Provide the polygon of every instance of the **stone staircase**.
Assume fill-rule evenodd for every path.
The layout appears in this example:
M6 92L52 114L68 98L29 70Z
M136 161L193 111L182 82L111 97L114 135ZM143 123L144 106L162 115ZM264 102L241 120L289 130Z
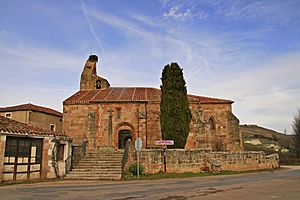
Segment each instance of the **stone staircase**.
M122 173L122 164L123 150L107 149L100 149L98 150L89 151L84 158L80 161L78 165L71 170L66 176L65 179L92 180L120 180Z

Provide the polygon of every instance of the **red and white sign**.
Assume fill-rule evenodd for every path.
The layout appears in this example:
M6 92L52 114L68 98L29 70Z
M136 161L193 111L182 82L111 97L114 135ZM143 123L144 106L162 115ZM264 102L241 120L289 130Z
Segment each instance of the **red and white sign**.
M156 145L174 145L174 140L156 140Z

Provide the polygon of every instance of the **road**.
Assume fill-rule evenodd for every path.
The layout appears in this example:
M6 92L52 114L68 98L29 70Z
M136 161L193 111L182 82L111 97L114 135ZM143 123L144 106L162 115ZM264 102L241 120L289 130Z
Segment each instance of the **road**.
M212 199L215 200L220 199L224 200L241 199L253 199L257 200L274 199L300 199L300 166L295 166L288 169L279 170L272 172L266 172L242 174L236 175L216 176L176 179L172 179L145 181L71 181L62 181L48 182L29 184L23 184L0 186L0 199L6 200L13 199L41 199L45 200L49 199L53 200L66 199L75 199L82 200L86 199L115 200L128 200L132 199L137 200L143 199L150 200L193 200L204 199L208 200Z

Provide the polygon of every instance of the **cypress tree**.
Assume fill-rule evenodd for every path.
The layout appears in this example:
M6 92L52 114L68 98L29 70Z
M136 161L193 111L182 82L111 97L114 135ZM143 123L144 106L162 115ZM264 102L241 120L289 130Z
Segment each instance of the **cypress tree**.
M294 120L292 126L294 135L294 139L296 152L297 157L300 158L300 110L298 110L298 114L294 117Z
M182 70L177 63L171 63L171 65L166 65L163 70L161 79L162 83L161 88L160 116L160 120L162 135L163 139L170 139L174 140L174 144L173 148L184 148L186 143L187 138L189 133L189 125L191 118L191 112L189 108L189 104L187 94L186 84L184 79Z

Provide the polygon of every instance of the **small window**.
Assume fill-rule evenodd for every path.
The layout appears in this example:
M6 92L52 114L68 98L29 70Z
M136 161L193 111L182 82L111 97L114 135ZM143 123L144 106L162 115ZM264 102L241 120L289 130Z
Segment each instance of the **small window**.
M96 89L101 89L101 82L102 81L98 80L96 82Z
M60 144L58 150L58 161L63 161L64 159L64 149L65 145L64 144Z
M215 121L213 117L212 116L209 120L210 128L212 130L216 130L216 125Z
M9 113L5 113L5 117L7 118L11 118L12 117L12 113L11 112Z
M50 130L54 132L55 132L56 128L57 127L53 124L50 124Z

